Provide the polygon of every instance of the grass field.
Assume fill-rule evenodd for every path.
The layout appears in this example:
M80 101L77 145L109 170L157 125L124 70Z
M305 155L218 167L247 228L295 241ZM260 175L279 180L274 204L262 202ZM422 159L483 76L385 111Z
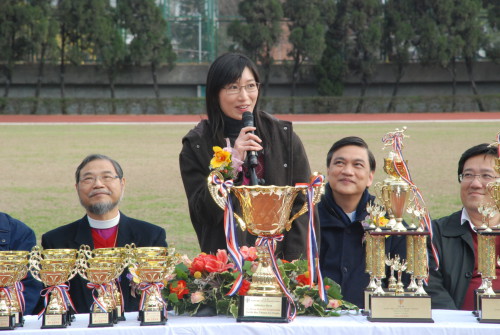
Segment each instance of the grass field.
M143 124L139 125L18 125L0 126L0 211L6 212L32 226L39 239L41 234L60 225L74 221L84 215L84 209L80 206L74 187L74 173L77 166L88 153L100 153L108 155L119 161L124 169L127 185L121 208L125 214L163 226L167 231L167 242L175 245L178 251L193 256L199 251L195 234L189 219L186 200L178 166L178 155L181 148L181 138L193 125L176 125ZM363 137L369 144L377 159L378 168L375 180L380 182L384 177L381 168L384 155L388 150L382 151L381 137L387 132L404 125L408 126L404 152L414 181L423 194L432 217L436 218L460 209L457 176L457 162L462 152L472 145L484 142L491 143L500 129L499 125L491 122L465 123L405 123L342 124L296 124L295 128L305 145L313 171L326 172L325 163L326 153L333 142L345 136L354 135Z

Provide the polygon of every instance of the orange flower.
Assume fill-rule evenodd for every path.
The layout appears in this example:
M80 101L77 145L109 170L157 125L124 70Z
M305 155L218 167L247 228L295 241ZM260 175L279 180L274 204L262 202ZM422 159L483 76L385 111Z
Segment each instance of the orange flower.
M214 146L213 149L214 153L213 157L210 162L210 166L213 170L214 169L227 166L231 163L231 153L222 149L222 148L218 146Z
M183 299L184 295L185 295L189 293L189 289L187 289L186 281L182 280L177 281L169 285L170 291L171 293L175 293L177 295L178 299Z

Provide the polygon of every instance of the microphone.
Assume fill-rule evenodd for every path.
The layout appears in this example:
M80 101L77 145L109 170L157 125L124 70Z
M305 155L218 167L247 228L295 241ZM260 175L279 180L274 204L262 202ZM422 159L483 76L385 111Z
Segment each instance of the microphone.
M253 113L246 111L248 112L244 112L242 118L244 127L248 127L249 126L254 127L254 120ZM249 165L252 167L256 167L258 164L257 152L252 150L247 152L248 160ZM255 132L251 131L252 135Z

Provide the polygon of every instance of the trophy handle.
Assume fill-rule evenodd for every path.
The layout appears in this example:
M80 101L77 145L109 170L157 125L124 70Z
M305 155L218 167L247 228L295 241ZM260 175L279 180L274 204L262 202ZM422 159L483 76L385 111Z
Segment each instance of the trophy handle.
M220 187L212 182L213 176L216 175L223 182L224 178L220 172L216 170L212 170L207 179L207 183L209 191L213 199L220 208L224 210L226 205L226 199L230 194L224 190ZM238 214L234 213L234 215L242 231L246 231L246 224L243 220ZM219 192L223 191L224 193Z
M292 223L295 220L299 217L304 214L308 211L308 203L306 200L303 205L299 211L291 218L288 221L285 227L288 232L291 229ZM320 200L324 192L324 183L321 183L321 185L316 186L312 187L314 188L313 205L316 205ZM307 193L306 189L302 189L301 192L302 194L307 195ZM317 173L314 173L311 178L311 180L316 177Z
M78 249L77 258L77 265L75 268L76 273L77 273L83 278L87 280L88 280L86 273L87 268L88 270L87 259L92 258L92 251L89 245L81 245L79 251ZM71 275L74 276L72 271Z
M42 281L40 277L39 276L40 269L41 253L41 247L37 245L35 245L32 249L30 253L29 262L29 271L36 280L41 281Z

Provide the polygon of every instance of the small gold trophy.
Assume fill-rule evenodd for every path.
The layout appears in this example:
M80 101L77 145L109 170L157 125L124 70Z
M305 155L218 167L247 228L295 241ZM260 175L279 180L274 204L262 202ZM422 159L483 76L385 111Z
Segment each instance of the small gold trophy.
M166 311L167 305L162 296L161 292L164 286L163 281L175 272L175 266L178 262L179 258L175 253L173 248L159 247L139 247L134 250L134 260L131 266L132 270L140 281L139 288L142 292L140 304L139 318L141 326L160 325L165 325L167 320L167 313Z
M113 296L113 300L116 306L113 312L113 322L116 323L119 321L125 321L124 310L124 304L122 292L118 278L125 269L127 267L131 264L132 254L132 250L136 246L133 244L128 244L123 247L97 248L99 249L90 250L90 246L81 246L80 252L90 253L94 257L101 257L118 259L118 263L122 266L120 274L109 283L109 289Z
M90 251L90 247L83 245L79 249L78 266L78 271L79 275L90 282L86 286L93 291L93 295L94 301L91 307L89 318L89 323L88 327L112 327L116 322L117 312L117 304L113 291L114 287L113 283L119 277L123 270L124 266L124 259L121 257L111 257L98 255Z
M0 251L0 330L11 330L18 326L23 326L22 302L18 294L22 294L16 284L26 276L28 269L28 251Z
M429 234L430 220L418 188L412 182L406 161L403 157L402 152L405 127L388 133L383 138L384 146L392 146L392 150L384 160L384 170L387 175L383 182L375 185L376 194L378 202L382 204L383 209L378 205L369 204L366 209L370 215L370 224L365 229L370 238L364 238L371 243L366 245L366 258L370 260L370 269L377 284L374 290L367 288L365 292L365 310L368 310L368 319L372 321L391 322L433 322L431 310L431 300L423 288L423 281L428 277L427 252L426 239ZM385 256L385 239L388 235L398 238L406 237L406 259L402 259L399 255ZM390 266L389 285L385 291L381 286L381 279L385 277L385 265ZM411 276L410 286L405 289L402 280L402 274L406 270ZM382 229L378 223L386 212L389 218L388 222ZM403 217L406 213L410 214L412 219L408 225L403 224ZM397 278L393 275L397 271Z
M500 310L500 296L492 289L492 280L496 278L496 264L500 265L500 260L496 254L495 241L496 237L500 234L500 226L491 227L489 220L497 215L500 211L500 177L486 186L495 204L483 204L479 206L478 210L482 215L483 219L482 226L477 229L478 245L478 272L481 274L482 282L480 286L475 292L475 300L476 310L474 314L478 317L479 322L484 323L500 323L500 316L497 311ZM497 145L499 149L499 158L495 158L495 171L500 176L500 134L499 132L497 143L493 143L492 146Z
M77 249L44 249L35 245L30 253L29 266L29 270L34 278L42 282L46 287L41 294L44 299L44 307L43 314L42 329L49 328L66 328L71 322L71 314L74 309L69 293L69 285L66 283L77 274L77 268L76 264L77 258Z
M256 244L259 262L256 271L252 276L251 284L246 296L240 298L237 321L256 322L288 322L287 309L287 300L281 287L278 282L273 264L275 263L275 255L270 252L276 246L274 237L281 236L285 230L289 231L294 220L308 211L307 201L298 212L290 218L290 214L296 198L299 193L305 194L306 189L296 186L236 186L230 187L228 192L221 194L219 185L213 183L214 174L222 181L222 175L218 171L213 171L208 178L208 188L213 198L220 208L224 209L230 192L234 193L241 206L242 216L233 213L241 229L259 237ZM314 190L313 203L319 202L324 186L324 182L313 186ZM259 240L264 242L258 245Z

